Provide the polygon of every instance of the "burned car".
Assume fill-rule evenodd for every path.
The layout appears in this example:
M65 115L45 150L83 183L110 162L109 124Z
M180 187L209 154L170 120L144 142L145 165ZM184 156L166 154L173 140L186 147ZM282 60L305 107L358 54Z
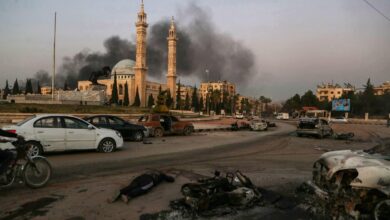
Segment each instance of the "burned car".
M301 118L297 127L297 128L296 132L298 137L305 135L315 136L319 138L323 138L325 136L332 136L333 134L333 130L330 126L326 120L317 118Z
M176 134L191 135L191 134L194 130L194 125L190 122L182 121L180 120L176 117L171 115L159 114L152 114L148 115L145 115L140 117L137 124L145 126L150 131L150 135L154 136L155 137L162 137L163 135L172 134Z
M390 157L378 154L361 151L341 150L343 151L334 151L323 154L314 164L313 169L313 180L308 183L313 187L315 192L327 205L328 213L337 219L344 218L347 216L357 219L390 219Z
M257 131L263 131L267 130L268 126L267 122L264 120L251 120L249 126L250 126L250 130Z

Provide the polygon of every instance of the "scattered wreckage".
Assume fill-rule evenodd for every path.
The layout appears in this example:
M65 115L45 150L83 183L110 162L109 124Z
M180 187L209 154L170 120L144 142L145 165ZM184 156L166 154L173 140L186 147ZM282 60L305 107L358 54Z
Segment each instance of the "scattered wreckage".
M356 219L390 219L390 157L379 154L369 153L361 151L342 150L344 151L334 151L325 153L314 163L313 170L313 180L306 183L313 189L317 197L321 198L328 214L334 217L333 219L344 219L348 217L352 217Z

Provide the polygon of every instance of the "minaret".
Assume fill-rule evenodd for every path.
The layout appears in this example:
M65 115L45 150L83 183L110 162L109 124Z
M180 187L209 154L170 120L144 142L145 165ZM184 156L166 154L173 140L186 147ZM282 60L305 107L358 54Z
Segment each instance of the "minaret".
M176 70L176 49L177 43L178 37L177 39L176 29L174 21L174 18L172 17L168 36L167 41L168 39L168 60L167 81L167 86L170 90L171 95L175 103L176 99L176 77L177 79Z
M148 24L146 23L147 16L144 10L144 4L142 0L140 12L138 14L138 19L136 23L136 61L134 69L135 75L135 88L138 88L138 90L141 102L141 107L146 107L146 75L147 71L146 60L146 37Z

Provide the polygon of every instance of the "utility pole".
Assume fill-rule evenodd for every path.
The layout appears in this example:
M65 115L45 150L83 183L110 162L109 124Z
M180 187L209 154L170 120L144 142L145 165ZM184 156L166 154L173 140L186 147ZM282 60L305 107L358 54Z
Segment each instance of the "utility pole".
M55 59L56 53L56 13L55 11L54 22L54 34L53 51L53 68L52 85L52 102L54 102L54 98L55 82L55 70L56 64L55 66L56 57Z

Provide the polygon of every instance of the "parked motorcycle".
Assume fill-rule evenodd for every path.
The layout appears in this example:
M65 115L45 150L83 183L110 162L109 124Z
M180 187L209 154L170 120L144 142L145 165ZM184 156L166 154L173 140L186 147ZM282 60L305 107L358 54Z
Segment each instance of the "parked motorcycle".
M20 138L19 140L13 143L16 149L11 151L14 153L14 159L4 174L6 178L2 181L0 181L0 188L9 186L13 184L17 179L23 181L28 187L33 188L39 188L45 186L51 178L52 169L50 164L45 157L37 156L31 157L29 153L30 145Z

